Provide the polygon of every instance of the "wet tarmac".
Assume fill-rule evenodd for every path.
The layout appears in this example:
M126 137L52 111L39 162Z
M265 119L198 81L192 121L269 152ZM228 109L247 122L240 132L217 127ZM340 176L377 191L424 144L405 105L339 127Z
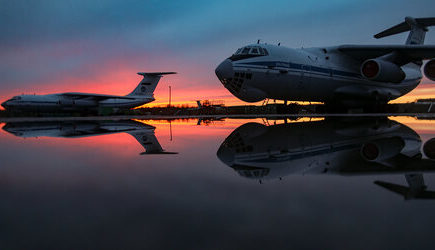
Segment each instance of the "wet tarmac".
M1 123L0 142L0 191L1 195L0 218L2 222L0 241L1 249L278 249L433 249L435 243L432 239L435 217L435 123L429 116L419 120L413 116L387 116L380 114L363 115L315 115L309 117L283 116L252 117L239 115L232 117L211 116L195 117L136 117L36 118L31 120L24 118L11 118Z

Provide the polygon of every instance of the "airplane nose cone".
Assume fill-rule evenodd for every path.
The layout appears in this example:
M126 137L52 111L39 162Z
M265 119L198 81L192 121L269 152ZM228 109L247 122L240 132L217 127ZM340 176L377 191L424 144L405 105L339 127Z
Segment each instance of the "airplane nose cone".
M8 106L7 101L4 102L0 105L5 108L6 110Z
M233 78L234 74L233 66L231 60L227 59L226 59L216 68L215 72L217 76L221 81L225 79L232 78Z
M230 148L223 145L218 149L217 156L223 163L224 163L229 166L232 166L233 162L234 162L235 152Z

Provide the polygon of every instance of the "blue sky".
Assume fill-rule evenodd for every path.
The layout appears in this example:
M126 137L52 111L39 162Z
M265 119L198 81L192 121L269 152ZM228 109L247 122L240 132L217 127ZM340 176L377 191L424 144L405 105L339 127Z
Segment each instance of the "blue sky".
M371 37L376 33L402 21L405 16L423 17L434 16L435 1L347 1L341 0L319 1L315 0L295 1L172 1L144 1L130 0L118 1L110 0L86 1L82 0L68 1L45 0L41 1L0 1L0 54L2 58L0 68L2 93L0 98L4 99L17 92L49 92L100 90L104 93L116 91L126 93L137 83L136 71L149 71L173 70L180 72L172 81L176 88L204 95L209 88L222 94L229 94L220 84L214 74L215 66L239 47L254 42L258 39L268 43L278 43L290 47L331 46L341 44L402 44L408 34L403 34L378 40ZM426 44L435 44L435 35L433 31L426 35ZM103 87L109 77L110 87ZM128 71L131 75L123 83ZM116 88L116 80L121 87Z

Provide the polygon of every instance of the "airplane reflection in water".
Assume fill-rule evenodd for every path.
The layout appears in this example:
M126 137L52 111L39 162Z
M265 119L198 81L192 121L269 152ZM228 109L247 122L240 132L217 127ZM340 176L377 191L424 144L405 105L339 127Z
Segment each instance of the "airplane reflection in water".
M95 136L119 133L127 133L134 137L143 147L145 150L142 154L176 154L178 153L164 151L154 133L155 127L141 122L131 120L109 121L90 121L63 121L41 122L10 122L3 126L3 130L20 137L28 138L29 137L53 137L76 138Z
M247 123L237 128L227 137L218 150L217 155L220 160L244 177L258 180L277 179L292 174L327 174L352 175L404 174L409 187L382 181L375 181L374 183L391 191L400 194L406 199L435 199L435 192L426 190L422 173L427 172L435 172L435 160L433 160L434 140L427 141L423 148L424 156L421 151L422 142L419 135L412 129L398 122L384 118L349 118L345 119L333 118L328 118L322 121L300 122L268 126L257 123Z

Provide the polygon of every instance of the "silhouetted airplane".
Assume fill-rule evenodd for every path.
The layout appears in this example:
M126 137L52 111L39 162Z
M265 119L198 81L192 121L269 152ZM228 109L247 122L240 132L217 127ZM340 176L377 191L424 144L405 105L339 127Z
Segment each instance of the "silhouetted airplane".
M110 134L125 132L131 135L142 145L145 150L142 154L176 154L178 153L164 151L157 139L154 132L155 128L156 127L132 120L108 121L79 121L27 122L10 122L3 126L3 130L20 137L55 137L76 138L87 137Z
M143 78L138 85L130 94L123 96L85 93L72 92L56 94L42 95L24 95L16 96L2 103L3 107L8 110L31 111L79 111L96 109L101 108L122 108L127 109L132 108L151 102L155 100L153 93L161 77L167 74L175 74L175 72L157 72L151 73L139 72L138 74L143 76Z
M427 191L421 172L435 172L435 161L431 159L422 159L421 146L421 139L417 133L403 124L384 118L349 118L343 119L333 118L321 121L300 122L268 126L257 123L247 123L234 130L223 142L217 153L219 159L239 173L243 177L260 180L281 178L291 174L324 174L357 175L405 174L410 186L406 187L379 181L374 183L390 190L403 195L406 199L435 198L433 191ZM428 141L424 148L433 148L435 144Z

